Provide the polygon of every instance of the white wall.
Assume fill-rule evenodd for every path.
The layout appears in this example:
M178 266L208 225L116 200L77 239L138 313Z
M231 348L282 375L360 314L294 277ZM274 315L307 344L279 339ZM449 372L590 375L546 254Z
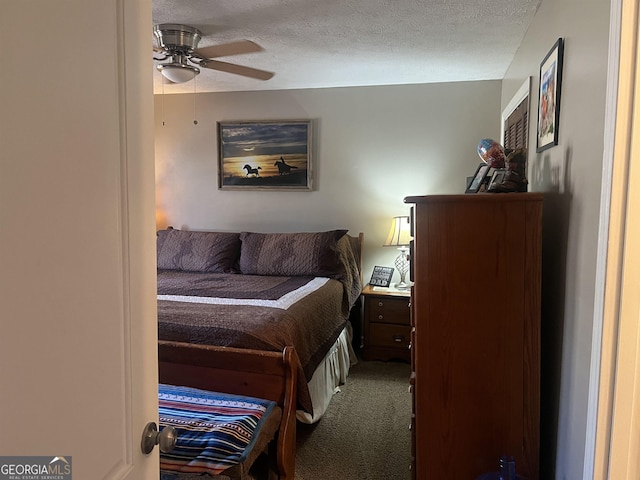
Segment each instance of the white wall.
M542 362L542 417L541 446L542 460L541 479L577 480L582 478L584 457L594 301L601 179L604 142L604 120L609 28L609 0L544 0L503 80L502 103L504 107L526 76L533 76L531 110L529 176L531 190L546 192L544 208ZM540 63L559 36L565 38L565 51L560 111L559 144L539 154L535 154L536 124Z
M478 141L483 138L496 138L500 132L500 81L442 84L203 94L191 95L156 95L156 173L158 228L168 226L197 230L308 231L348 227L351 234L365 233L364 276L368 279L375 264L392 265L398 250L380 247L386 238L392 215L408 214L409 208L403 202L404 196L440 193L463 193L466 177L472 175L480 160L476 152ZM216 123L221 120L310 119L314 122L314 190L310 192L233 191L217 189L217 150ZM199 124L193 124L194 112Z

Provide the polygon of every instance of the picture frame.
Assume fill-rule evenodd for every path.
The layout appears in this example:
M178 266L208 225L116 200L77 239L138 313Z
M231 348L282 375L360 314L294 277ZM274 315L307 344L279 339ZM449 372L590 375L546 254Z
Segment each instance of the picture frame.
M465 191L465 193L478 193L480 190L488 173L491 168L488 164L484 163L480 163L477 168L474 174Z
M217 123L218 151L218 188L222 190L270 190L289 191L312 190L312 124L310 120L271 120L269 121L222 121Z
M507 173L506 167L501 169L495 169L490 180L489 185L487 189L488 192L490 192L498 185L502 183Z
M563 38L559 38L541 62L539 76L539 95L537 129L537 140L536 151L541 152L558 144L558 137L563 64L564 50L564 43Z
M386 287L390 287L392 277L394 272L394 267L375 266L369 283L371 286Z

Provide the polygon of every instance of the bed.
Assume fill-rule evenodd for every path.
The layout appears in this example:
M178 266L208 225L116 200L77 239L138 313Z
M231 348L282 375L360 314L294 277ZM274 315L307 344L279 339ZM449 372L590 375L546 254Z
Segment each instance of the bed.
M351 344L352 331L348 316L358 301L362 286L360 267L362 236L352 237L344 230L296 233L214 232L196 232L168 228L158 232L158 335L160 340L199 345L210 345L281 352L287 345L295 347L299 361L297 367L297 419L306 423L316 422L322 417L332 396L340 384L345 382L350 367L356 360Z

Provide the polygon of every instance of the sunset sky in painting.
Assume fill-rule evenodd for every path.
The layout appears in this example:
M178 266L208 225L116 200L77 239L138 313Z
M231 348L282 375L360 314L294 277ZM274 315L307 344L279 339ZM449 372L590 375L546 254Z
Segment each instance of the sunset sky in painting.
M299 156L307 154L308 131L308 123L293 123L289 124L283 123L248 123L244 124L222 124L221 129L221 137L223 158L271 155L292 155Z

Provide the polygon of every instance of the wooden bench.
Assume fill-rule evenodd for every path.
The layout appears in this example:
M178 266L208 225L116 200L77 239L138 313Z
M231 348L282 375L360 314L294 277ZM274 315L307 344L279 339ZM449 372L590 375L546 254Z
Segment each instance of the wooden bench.
M298 361L294 347L287 347L281 352L274 352L172 342L160 340L159 345L159 383L164 384L190 387L208 391L246 396L275 401L279 407L280 419L274 428L261 428L259 438L253 443L252 451L248 452L244 461L219 473L232 479L243 480L249 479L249 470L260 454L267 449L270 462L270 474L276 474L280 480L293 480L295 471L296 435L296 368Z

